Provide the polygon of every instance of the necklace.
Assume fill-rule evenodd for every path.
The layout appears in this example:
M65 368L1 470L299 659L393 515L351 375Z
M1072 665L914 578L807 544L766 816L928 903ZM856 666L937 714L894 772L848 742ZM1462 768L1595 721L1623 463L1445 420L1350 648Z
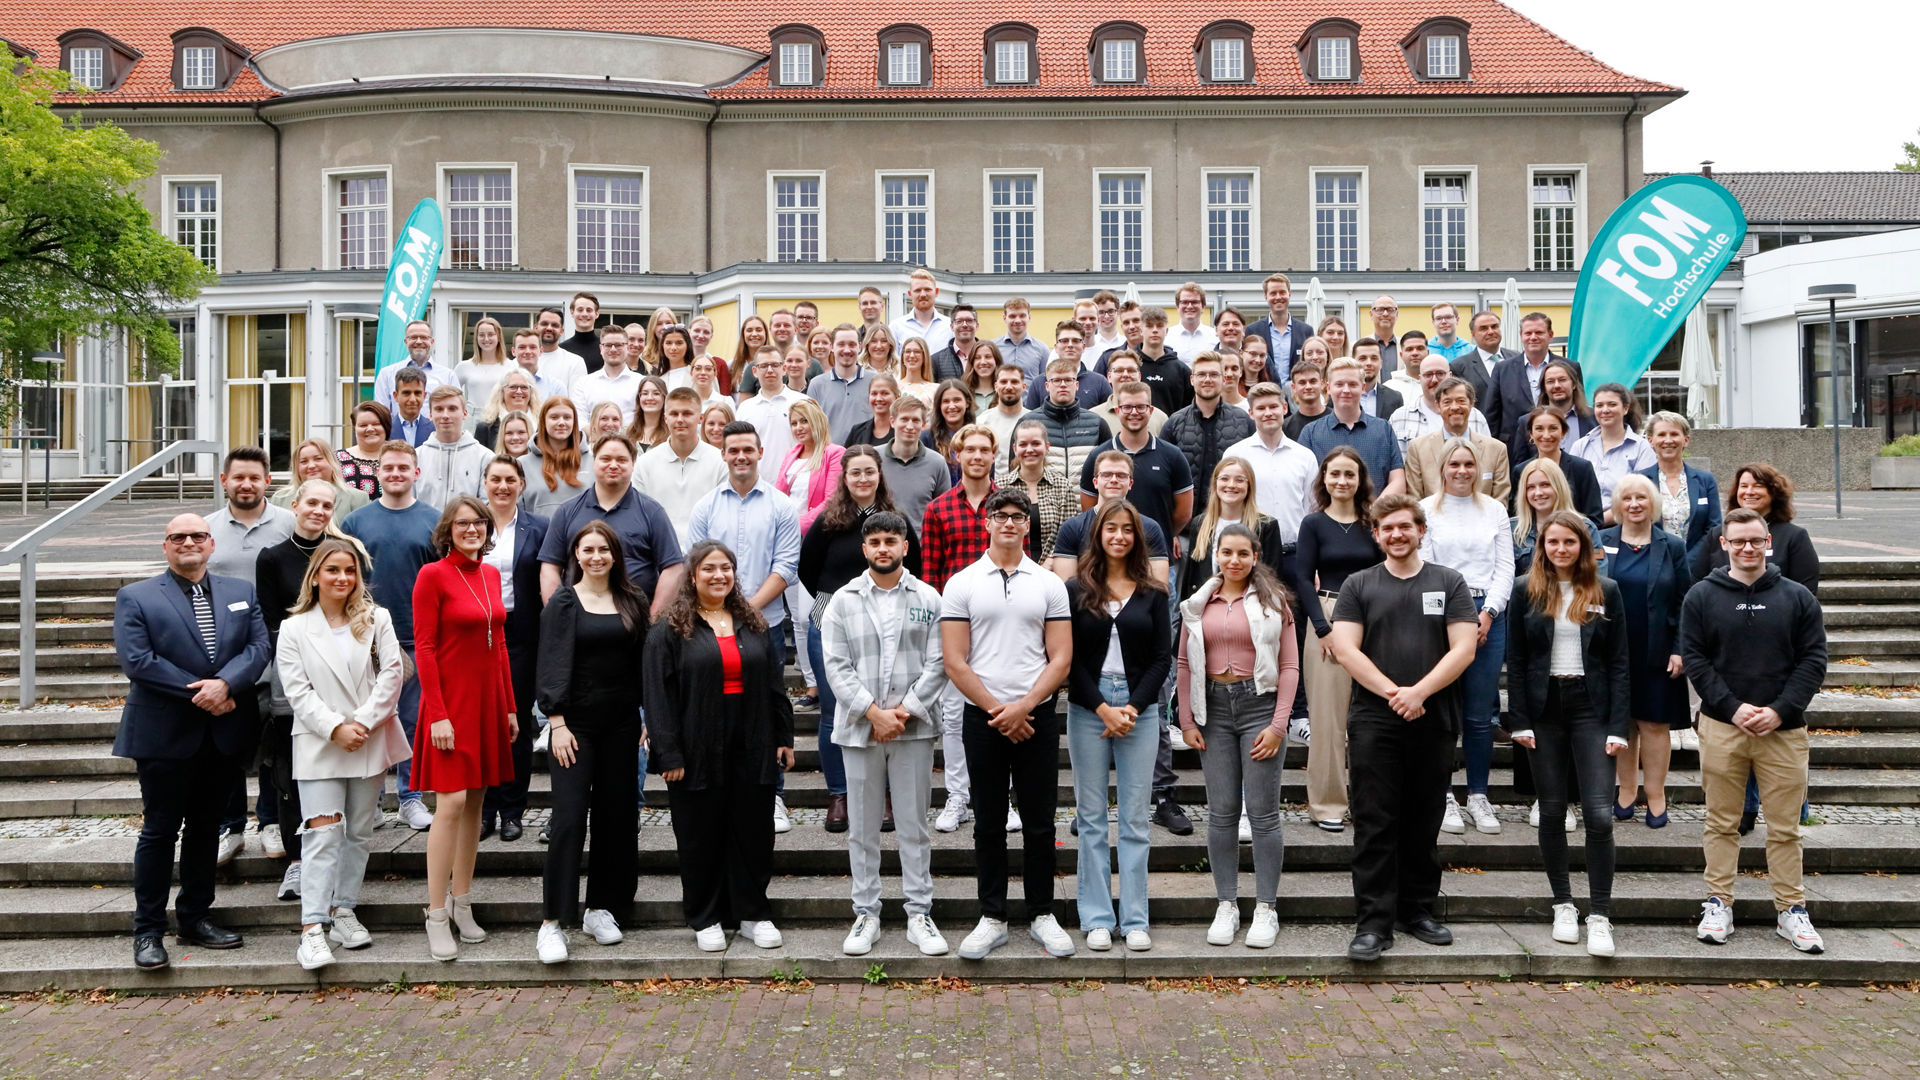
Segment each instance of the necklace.
M491 604L490 596L484 598L467 580L467 575L456 567L456 575L479 605L483 607L486 629L486 644L489 651L493 646ZM476 566L476 577L478 571Z
M717 636L725 636L722 631L730 633L732 628L732 616L724 607L713 609L708 608L703 605L698 609L703 617L715 631Z

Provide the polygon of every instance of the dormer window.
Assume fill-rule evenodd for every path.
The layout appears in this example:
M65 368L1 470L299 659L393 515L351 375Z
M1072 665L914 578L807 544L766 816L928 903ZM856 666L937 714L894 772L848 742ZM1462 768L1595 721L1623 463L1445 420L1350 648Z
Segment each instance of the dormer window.
M878 79L883 86L924 86L930 81L931 35L925 28L909 24L897 24L881 31L879 35L879 60Z
M216 86L217 50L210 46L189 46L181 49L181 88L191 90L211 90Z
M104 48L97 46L82 46L68 49L67 69L72 76L75 84L93 90L104 88L105 76Z
M811 85L813 81L812 48L808 45L800 43L784 43L779 46L779 69L778 82L783 85Z
M773 49L772 62L772 82L776 87L810 87L820 85L824 72L824 41L820 33L812 27L796 24L775 28L771 35Z
M172 37L174 53L173 68L173 86L178 91L217 91L226 89L244 67L249 55L248 50L213 30L197 27L179 30Z
M1346 37L1330 36L1320 39L1316 44L1316 65L1319 78L1326 80L1347 80L1351 78L1352 42Z
M1319 82L1338 81L1357 81L1359 77L1358 23L1342 18L1321 19L1308 27L1296 44L1303 73L1311 81Z
M987 83L1000 85L1033 83L1037 76L1036 45L1038 32L1030 24L1011 22L991 26L984 35L984 76Z
M1252 25L1236 20L1221 20L1203 27L1195 42L1196 72L1203 83L1227 83L1250 82L1253 77L1252 40Z
M1090 47L1090 67L1094 81L1104 83L1135 83L1144 81L1144 28L1132 22L1110 22L1095 29Z
M1428 20L1416 27L1400 42L1410 69L1418 80L1464 80L1471 76L1471 56L1467 23L1457 18L1441 17Z
M98 31L89 29L76 29L59 36L62 53L62 66L71 76L75 85L89 90L110 92L118 88L142 53Z

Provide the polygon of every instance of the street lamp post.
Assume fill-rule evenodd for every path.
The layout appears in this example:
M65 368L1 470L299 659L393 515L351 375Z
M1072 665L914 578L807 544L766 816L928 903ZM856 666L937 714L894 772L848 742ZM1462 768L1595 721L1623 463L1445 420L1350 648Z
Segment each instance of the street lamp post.
M1809 287L1808 300L1816 302L1824 300L1828 303L1830 410L1833 435L1835 518L1842 517L1842 493L1840 427L1840 387L1839 374L1841 354L1837 337L1837 301L1844 299L1852 299L1858 294L1854 284L1828 284Z

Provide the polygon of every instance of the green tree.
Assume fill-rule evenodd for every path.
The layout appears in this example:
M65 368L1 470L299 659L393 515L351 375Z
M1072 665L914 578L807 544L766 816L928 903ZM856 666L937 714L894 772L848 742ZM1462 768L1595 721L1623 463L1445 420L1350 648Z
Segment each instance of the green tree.
M15 380L39 375L31 355L69 336L118 328L140 342L148 375L178 369L180 345L164 316L197 296L216 276L187 250L158 231L135 186L154 172L162 152L156 144L134 138L112 124L84 122L76 113L63 116L52 109L56 92L71 88L65 72L0 64L0 414L11 414Z
M1920 172L1920 144L1910 141L1903 144L1904 160L1896 163L1894 169L1905 172Z

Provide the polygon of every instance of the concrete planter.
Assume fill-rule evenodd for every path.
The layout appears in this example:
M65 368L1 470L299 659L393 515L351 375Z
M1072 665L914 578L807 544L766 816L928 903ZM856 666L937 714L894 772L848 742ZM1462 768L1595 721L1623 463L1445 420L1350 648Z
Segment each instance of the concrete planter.
M1875 457L1871 463L1871 487L1875 489L1920 489L1920 457Z

